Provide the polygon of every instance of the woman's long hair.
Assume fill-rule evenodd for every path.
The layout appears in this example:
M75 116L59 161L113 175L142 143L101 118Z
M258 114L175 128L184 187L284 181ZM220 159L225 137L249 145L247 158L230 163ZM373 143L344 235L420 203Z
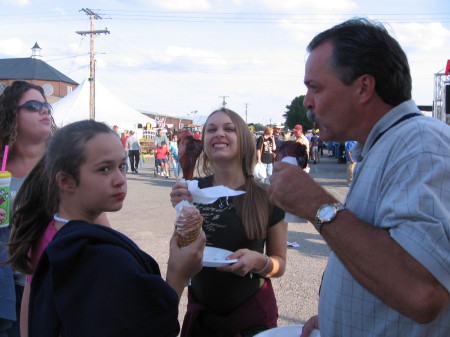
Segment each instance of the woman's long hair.
M19 107L18 109L19 102L25 92L29 90L34 89L40 92L46 101L46 98L42 87L25 81L14 81L10 86L6 87L0 97L0 146L2 150L6 144L10 147L9 157L12 158L14 155L14 144L15 144L18 132L18 117ZM57 127L54 122L53 116L50 116L52 125L52 131L55 131ZM3 151L0 151L0 158L3 158Z
M241 168L245 178L245 183L244 188L247 193L234 197L233 204L238 215L242 220L248 239L265 239L270 215L272 213L273 207L269 202L267 186L256 181L253 177L253 172L256 162L256 146L255 141L244 120L235 112L226 108L222 108L211 113L208 118L217 113L225 113L231 120L236 128L238 151L237 155L241 164ZM200 160L201 170L206 174L214 174L212 163L203 150ZM204 139L205 128L202 129L202 139ZM207 124L208 120L204 123Z
M86 120L67 125L56 132L50 140L44 155L27 177L15 198L12 215L13 222L9 250L9 261L16 270L28 274L33 272L30 264L29 251L42 235L58 209L60 200L58 186L56 182L56 176L58 172L64 172L70 175L79 183L80 167L86 160L86 150L85 146L88 141L100 133L114 133L107 125L91 120Z

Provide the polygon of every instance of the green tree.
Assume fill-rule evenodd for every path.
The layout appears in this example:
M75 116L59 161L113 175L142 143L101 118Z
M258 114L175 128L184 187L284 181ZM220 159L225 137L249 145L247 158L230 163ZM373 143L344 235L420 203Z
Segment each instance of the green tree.
M263 125L259 123L255 123L254 126L255 130L254 128L255 132L258 131L263 131L265 129L264 125Z
M308 119L306 114L307 110L303 104L305 95L301 95L296 97L292 100L291 104L286 106L287 111L283 116L286 120L285 125L290 129L294 128L296 124L301 124L305 131L313 128L314 124Z

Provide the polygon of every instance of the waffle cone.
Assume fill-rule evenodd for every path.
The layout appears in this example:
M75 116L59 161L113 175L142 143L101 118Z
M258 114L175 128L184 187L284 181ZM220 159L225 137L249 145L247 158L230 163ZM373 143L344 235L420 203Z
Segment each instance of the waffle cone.
M187 232L180 233L178 230L176 232L178 243L181 248L188 246L192 243L199 237L201 229L202 229L202 224L200 221L199 225L192 229Z

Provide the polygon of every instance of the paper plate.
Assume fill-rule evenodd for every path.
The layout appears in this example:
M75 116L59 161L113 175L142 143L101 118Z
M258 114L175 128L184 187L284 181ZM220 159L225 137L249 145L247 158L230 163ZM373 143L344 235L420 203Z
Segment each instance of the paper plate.
M303 327L303 325L289 325L291 326L287 326L275 328L268 330L267 330L256 335L253 337L299 337L302 331ZM311 332L310 337L320 337L320 332L316 329Z
M203 257L203 267L220 267L229 265L238 261L238 259L226 260L226 256L227 257L233 253L233 252L227 250L214 247L212 247L206 246L204 250Z

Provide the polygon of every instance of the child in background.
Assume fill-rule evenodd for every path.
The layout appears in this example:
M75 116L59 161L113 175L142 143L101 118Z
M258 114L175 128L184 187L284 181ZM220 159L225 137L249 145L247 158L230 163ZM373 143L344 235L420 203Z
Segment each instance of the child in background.
M28 325L22 335L54 337L61 336L177 336L179 329L177 317L179 299L188 280L200 270L204 243L204 236L182 251L178 246L176 238L171 239L167 276L167 283L162 279L157 263L124 235L108 227L94 224L98 216L103 213L121 210L127 191L125 168L126 156L120 140L105 124L88 120L70 124L58 131L51 139L43 157L31 172L17 195L13 211L14 222L10 246L10 262L17 270L34 275L27 280L31 285Z
M167 143L164 141L162 141L160 146L156 149L155 155L156 161L156 166L161 168L158 174L167 178L169 177L168 165L168 161L169 151L167 147Z
M174 175L177 181L179 180L180 168L178 152L178 135L174 133L172 141L170 143L169 149L172 159Z
M129 167L128 149L127 146L127 140L129 137L129 131L125 129L121 137L121 139L122 145L125 151L127 156L126 167L126 173L128 173Z

